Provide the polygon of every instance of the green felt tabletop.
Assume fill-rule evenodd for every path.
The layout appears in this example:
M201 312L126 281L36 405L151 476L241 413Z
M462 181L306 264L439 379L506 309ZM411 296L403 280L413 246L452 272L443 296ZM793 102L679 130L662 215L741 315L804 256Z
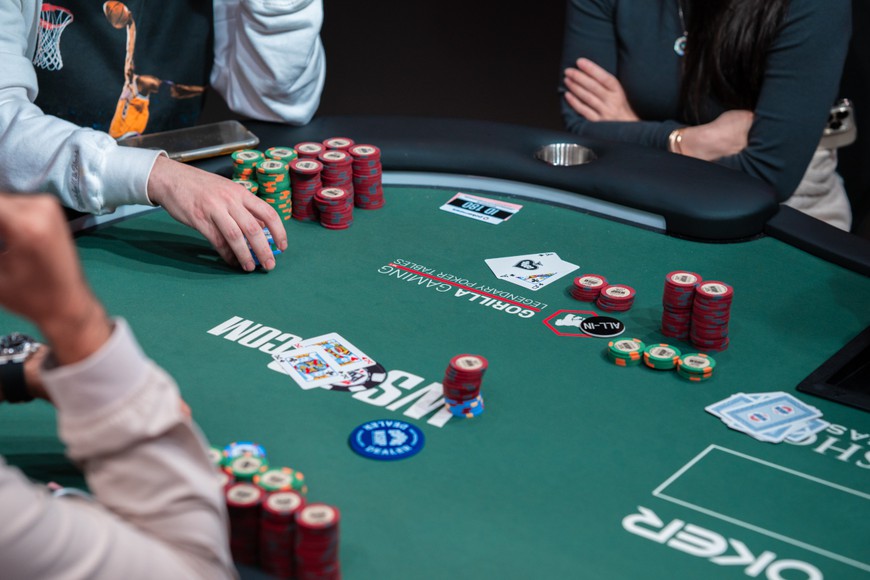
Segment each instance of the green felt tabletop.
M827 578L856 578L870 575L870 468L870 415L795 391L795 385L870 323L870 280L767 237L732 245L695 243L570 210L528 201L512 219L494 226L439 210L456 189L386 187L386 207L373 211L356 210L351 228L334 232L313 223L286 222L290 245L273 272L242 273L224 266L202 238L158 211L80 236L77 241L90 283L112 314L128 319L147 353L173 374L207 439L218 447L237 440L255 440L266 447L271 462L304 471L312 500L335 504L342 512L341 560L345 578L739 578L754 561L760 577L805 578L817 569ZM708 382L692 383L670 371L614 366L605 356L607 340L557 335L544 321L561 310L606 313L567 294L574 273L534 292L494 277L484 259L551 251L579 267L574 274L595 273L636 288L633 309L612 315L626 323L626 335L649 343L670 342L686 352L698 350L660 334L664 275L681 268L734 286L729 349L714 355L717 373ZM253 339L210 331L237 316L273 338L268 345L337 331L390 371L386 383L360 394L300 389L290 378L267 367L272 359ZM819 409L842 433L823 432L807 445L762 443L727 427L703 408L736 392L788 391ZM75 482L76 472L63 460L50 405L0 406L0 452L35 478ZM487 408L480 418L445 420L436 393L450 357L463 352L482 354L490 362L481 387ZM354 426L372 419L403 419L423 428L427 446L414 458L380 463L354 454L346 442ZM0 328L29 330L29 326L2 313ZM501 307L491 296L501 296L523 306ZM738 556L741 544L754 556Z

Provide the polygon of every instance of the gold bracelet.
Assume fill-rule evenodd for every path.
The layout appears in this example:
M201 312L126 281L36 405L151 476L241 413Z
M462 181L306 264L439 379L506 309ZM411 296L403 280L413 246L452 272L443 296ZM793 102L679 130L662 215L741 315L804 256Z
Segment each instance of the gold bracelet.
M668 143L668 150L673 153L682 154L681 142L683 137L682 130L678 128L674 130L669 134Z

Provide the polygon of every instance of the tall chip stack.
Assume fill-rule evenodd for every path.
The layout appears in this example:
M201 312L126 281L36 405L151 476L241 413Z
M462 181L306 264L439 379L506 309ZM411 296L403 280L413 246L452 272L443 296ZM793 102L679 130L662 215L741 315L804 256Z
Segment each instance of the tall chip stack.
M663 309L661 329L663 335L685 341L689 340L689 332L691 324L693 304L695 295L695 289L702 279L697 273L686 271L672 271L666 275L663 297Z
M628 311L633 305L636 294L635 288L622 284L606 284L601 290L596 300L596 304L601 310L621 312Z
M353 158L349 153L341 150L332 149L325 151L319 155L318 160L323 164L323 168L321 172L321 179L323 187L333 187L343 189L349 193L352 204L354 195L352 166Z
M297 153L293 148L287 147L269 147L264 153L265 158L283 162L285 166L289 166L289 163L298 157Z
M336 150L347 151L355 144L354 140L346 137L331 137L323 141L323 145L327 150L331 149Z
M258 196L272 206L281 218L286 221L292 218L292 202L290 188L290 179L287 166L282 161L267 159L260 162L257 166L256 173L259 186Z
M692 311L690 338L692 344L703 350L723 351L729 346L728 328L730 317L730 310L733 299L733 288L724 282L718 281L707 281L697 285Z
M378 209L384 206L384 199L382 183L382 176L381 153L379 148L373 145L365 144L358 144L347 149L353 158L352 165L352 175L354 190L354 206L363 209Z
M320 176L322 165L317 159L297 158L289 163L289 172L291 185L292 209L293 218L302 221L318 221L319 218L315 201L315 195L322 187Z
M226 487L225 496L230 523L230 547L234 561L240 564L252 566L259 566L259 540L261 505L265 492L254 484L243 482L238 482Z
M262 151L251 149L246 149L233 152L231 156L234 165L233 178L238 180L257 181L256 176L256 169L258 164L265 159Z
M323 503L311 503L296 513L295 555L296 559L296 579L301 580L340 580L341 576L339 557L339 532L340 514L336 507Z
M299 158L312 159L316 160L320 154L326 150L322 143L314 142L302 142L295 145L294 148L296 151Z
M283 579L296 577L295 553L296 531L296 514L304 508L305 500L302 495L292 490L268 493L263 501L260 522L260 543L259 548L260 568L275 577Z
M442 383L445 402L447 407L453 416L471 418L481 415L484 410L484 401L480 392L483 376L488 367L488 360L481 355L461 354L453 357L450 361L445 373Z

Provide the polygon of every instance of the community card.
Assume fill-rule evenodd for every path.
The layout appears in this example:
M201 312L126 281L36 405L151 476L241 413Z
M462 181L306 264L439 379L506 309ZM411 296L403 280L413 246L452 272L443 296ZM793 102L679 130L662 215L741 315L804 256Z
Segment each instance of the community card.
M273 359L277 361L283 369L302 389L306 390L328 385L342 380L346 376L336 367L331 355L323 348L319 346L307 346L273 355Z
M544 253L531 254L499 258L485 259L486 263L498 278L521 286L530 290L537 290L576 270L580 267L563 260L554 252L542 252Z
M295 348L304 348L310 346L318 346L323 348L334 363L334 366L344 373L367 367L376 364L373 360L338 333L334 332L301 341L295 344Z

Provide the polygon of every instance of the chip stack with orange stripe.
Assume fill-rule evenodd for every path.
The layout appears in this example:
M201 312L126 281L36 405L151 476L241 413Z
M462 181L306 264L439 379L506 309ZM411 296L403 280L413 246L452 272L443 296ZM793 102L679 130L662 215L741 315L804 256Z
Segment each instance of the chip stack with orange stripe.
M663 297L663 310L661 326L661 331L663 335L685 341L689 340L689 335L692 318L692 312L696 286L702 282L701 276L693 272L680 270L671 272L666 275Z
M255 195L258 193L258 183L255 181L243 179L237 179L235 178L231 180L240 184L244 187L251 193Z
M608 357L615 365L624 367L631 366L635 366L641 364L646 346L640 339L634 338L628 338L611 341L608 344Z
M720 281L706 281L697 285L692 311L690 338L692 344L702 350L710 350L719 351L727 349L729 342L729 332L730 310L734 293L732 286Z
M317 159L320 154L326 150L326 148L322 143L314 142L300 142L294 146L295 151L297 152L298 158L313 159Z
M289 163L298 157L297 151L290 147L271 147L266 149L264 153L265 158L284 162L285 166L289 166Z
M453 357L448 364L442 384L446 406L453 416L470 418L482 415L484 408L483 398L480 392L482 383L482 378L488 367L488 360L481 355L461 354Z
M291 490L267 493L262 503L259 536L259 554L260 568L267 573L275 577L285 579L294 577L296 572L295 567L296 514L304 508L305 500L301 494Z
M330 229L346 229L353 223L353 208L352 199L349 193L345 189L334 187L322 187L315 195L315 203L319 213L321 225Z
M233 179L256 181L256 169L258 164L266 158L261 151L252 149L234 151L231 155L234 164Z
M281 160L267 159L258 164L257 168L258 196L271 205L283 220L289 220L292 216L292 202L290 188L290 180L287 167Z
M664 343L647 345L643 352L643 362L648 367L659 370L670 370L675 369L679 361L681 355L681 351L675 347Z
M228 486L225 490L225 497L230 523L230 544L233 560L237 563L253 566L257 566L259 562L259 535L260 525L261 503L265 495L264 491L251 483L243 482L237 482Z
M636 292L634 288L623 284L605 284L601 289L596 301L596 305L603 310L621 312L629 310L632 306L635 298Z
M282 467L267 467L255 475L252 481L267 492L287 491L292 490L306 496L308 489L304 475L301 471L295 470L289 467L284 466Z
M607 285L607 281L605 277L597 274L585 274L574 278L573 284L570 292L573 298L580 301L589 302L595 302L598 298L602 288Z
M354 205L362 209L378 209L384 206L382 179L381 150L374 145L364 144L356 144L347 149L353 158L352 165L352 176L354 188Z
M310 503L295 513L296 527L295 542L296 574L297 580L340 580L341 576L339 557L339 535L340 513L336 507L323 503Z
M323 168L321 172L321 179L323 187L334 187L341 188L348 192L353 203L354 190L353 189L353 171L352 166L353 158L348 152L339 150L327 150L319 155L318 160L323 164Z
M677 367L677 371L680 376L694 382L706 381L712 377L716 364L715 360L709 355L705 353L690 353L679 356Z
M315 159L303 158L297 158L289 163L289 173L291 186L292 212L293 218L302 221L318 221L319 219L315 202L315 195L322 187L320 176L323 165Z

